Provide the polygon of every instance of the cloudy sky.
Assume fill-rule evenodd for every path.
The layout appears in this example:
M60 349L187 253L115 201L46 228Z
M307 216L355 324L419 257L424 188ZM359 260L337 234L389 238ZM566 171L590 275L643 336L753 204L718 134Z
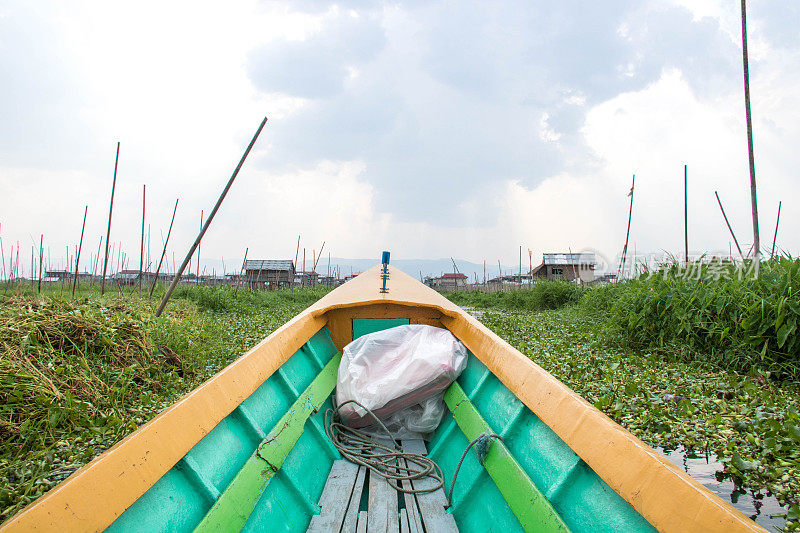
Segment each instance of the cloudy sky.
M298 233L309 250L324 242L335 257L377 257L386 248L397 258L458 258L515 264L519 245L539 257L542 252L595 249L614 261L624 243L631 175L637 174L630 245L639 252L683 252L683 164L688 164L690 251L728 251L730 239L712 193L718 189L735 230L746 248L752 241L742 75L739 6L737 0L653 0L598 2L271 2L1 2L0 8L0 232L5 256L18 241L24 258L42 233L54 264L64 259L66 246L77 245L84 205L88 205L86 266L105 229L116 143L121 142L112 236L138 264L142 185L147 185L147 214L153 257L162 243L176 197L180 198L170 249L182 257L195 236L202 208L207 214L264 115L270 120L202 245L203 258L225 259L230 271L248 246L250 257L293 258ZM798 191L800 180L800 4L754 0L748 6L753 117L762 245L771 246L778 201L783 200L778 247L800 254Z

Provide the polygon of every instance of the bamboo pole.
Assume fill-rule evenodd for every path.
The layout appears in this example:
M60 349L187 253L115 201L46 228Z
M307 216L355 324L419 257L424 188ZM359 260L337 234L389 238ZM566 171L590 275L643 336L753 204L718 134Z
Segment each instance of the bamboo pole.
M169 287L155 315L156 317L160 316L177 284L183 271L190 260L195 248L199 246L201 239L208 228L226 195L233 183L241 168L267 121L267 117L264 118L233 173L227 184L222 192L198 236Z
M297 264L299 251L299 247L301 235L299 233L297 242L296 253L294 263L294 267L296 270ZM294 276L291 283L292 287L294 284Z
M101 290L101 295L104 294L105 286L105 281L108 257L108 250L112 217L114 196L117 173L120 143L118 141L117 145L113 178L108 221L106 241L105 257L103 265L103 270Z
M0 235L0 264L2 264L3 278L3 280L7 282L8 278L5 265L4 253L4 249L2 243L2 238ZM12 247L12 251L13 253L13 249Z
M144 256L144 241L145 219L146 195L146 185L143 183L142 210L141 240L140 243L140 260L138 282L138 286L140 297L141 295L143 274Z
M80 256L82 248L82 243L84 235L85 226L86 218L88 210L88 204L85 208L79 245L76 256L75 272L73 281L72 294L73 299L74 297L77 285L79 266Z
M628 245L629 239L630 229L632 214L632 209L634 193L635 181L635 173L632 179L632 185L629 193L630 199L629 215L626 233L626 237L619 268L618 273L617 280L618 282L624 272L625 265Z
M38 293L42 292L41 291L42 276L43 260L43 234L40 235L39 260L39 265L38 288Z
M201 238L197 245L197 273L196 284L199 285L200 281L200 260ZM201 234L203 231L203 216L204 214L202 208L201 210L200 224L200 228Z
M773 240L770 257L772 259L774 256L774 252L777 235L779 222L780 218L781 205L781 201L779 201L778 211L775 229Z
M533 284L532 283L532 250L528 249L529 255L529 288L532 288Z
M303 272L301 278L301 287L305 287L306 283L306 250L304 246L303 251Z
M177 209L179 199L176 199L176 201L173 212L172 217L163 249L155 274L154 278L149 295L152 297L154 290L158 280L158 276L165 256L170 236L174 221L175 214Z
M241 278L246 272L245 267L246 269L247 254L248 256L249 247L246 247L246 251L245 252L241 270L240 273L240 279L238 283L236 285L234 291L235 296L238 292L238 287L241 282Z
M312 271L316 274L316 269L323 250L325 245L325 241L324 240L321 248L319 254L317 254ZM314 276L313 281L313 285L317 284L316 283L316 276Z
M751 116L748 51L747 42L746 17L746 0L741 0L742 37L743 53L743 70L747 134L749 163L750 179L752 220L753 228L754 242L753 246L755 251L756 277L758 274L758 270L760 262L760 242L757 207L756 181L754 157L752 123Z
M717 191L715 191L715 195L726 224L733 239L741 258L742 258L743 262L745 257L743 254L737 239L728 220Z
M684 165L684 216L685 258L686 265L688 266L689 261L688 260L688 170L687 165Z
M521 279L522 251L522 247L520 244L519 249L519 270L518 283L518 287L521 287L522 280Z

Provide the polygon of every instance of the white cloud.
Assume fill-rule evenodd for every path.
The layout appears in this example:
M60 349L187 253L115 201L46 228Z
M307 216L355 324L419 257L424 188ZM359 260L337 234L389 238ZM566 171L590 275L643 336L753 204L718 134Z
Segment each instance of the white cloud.
M243 0L225 5L197 3L121 5L89 2L29 10L41 23L18 55L17 42L0 39L0 58L25 58L11 75L27 77L14 94L11 130L21 148L3 147L12 160L0 162L0 219L4 247L42 233L54 257L77 239L84 204L89 204L87 244L104 235L115 142L123 141L112 239L138 251L142 182L148 185L148 215L155 252L177 196L181 198L172 241L179 256L194 238L201 209L209 210L263 115L271 118L203 244L204 258L241 258L245 247L262 257L292 257L298 232L309 250L323 243L337 256L373 256L386 247L397 257L449 257L516 263L518 245L540 252L593 247L613 257L623 243L631 173L638 174L631 241L640 250L682 250L682 165L690 165L690 247L695 250L727 249L728 238L712 193L718 189L742 241L750 241L749 195L741 77L716 61L719 55L738 67L738 12L715 0L698 2L655 0L624 10L600 9L571 18L568 3L552 14L501 4L489 18L481 5L462 13L436 3L414 8L397 4L373 11L323 6L315 13L297 13L297 5ZM773 43L766 28L769 6L757 5L750 12L753 109L763 242L771 238L777 201L784 200L779 243L796 252L800 240L791 229L800 216L792 200L798 188L800 121L800 49L791 39ZM258 87L247 68L254 50L287 50L297 43L315 59L317 48L330 41L346 52L336 97L305 98L276 92L275 71L266 68ZM69 110L48 122L41 101ZM21 8L8 6L0 24L16 24ZM45 81L32 65L58 65ZM696 43L698 37L717 32L724 35ZM24 93L38 91L40 99L27 101ZM686 31L673 38L670 24ZM609 24L597 25L597 16L607 17ZM546 24L545 34L529 30ZM64 90L52 98L53 86Z

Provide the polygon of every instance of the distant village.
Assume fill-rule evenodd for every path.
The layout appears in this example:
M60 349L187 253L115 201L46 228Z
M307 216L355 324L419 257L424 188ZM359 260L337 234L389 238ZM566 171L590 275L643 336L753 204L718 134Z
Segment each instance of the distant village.
M454 262L455 272L443 272L438 276L425 276L420 279L426 285L438 291L469 290L501 290L529 286L540 280L558 280L584 284L613 281L614 275L596 275L597 262L594 253L544 253L540 265L524 270L520 267L517 271L488 278L474 274L472 279L457 270ZM198 275L191 273L182 275L179 283L212 286L236 286L257 290L272 290L299 287L317 286L338 287L361 273L357 272L342 276L338 274L338 268L333 274L323 275L314 271L297 271L293 260L248 259L244 263L240 273ZM136 270L122 270L107 276L107 283L118 286L152 285L156 277L156 273ZM41 281L50 283L71 282L76 275L66 270L46 270ZM77 275L79 283L100 283L101 276L85 272ZM175 274L162 272L157 275L157 282L170 283Z

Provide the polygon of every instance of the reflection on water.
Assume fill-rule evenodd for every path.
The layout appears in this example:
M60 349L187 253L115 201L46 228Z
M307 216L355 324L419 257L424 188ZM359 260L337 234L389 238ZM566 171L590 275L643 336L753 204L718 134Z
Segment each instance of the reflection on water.
M767 530L773 530L777 527L782 529L786 522L785 518L772 516L786 513L786 509L780 506L776 498L763 493L737 490L732 482L728 479L721 482L716 480L715 473L722 470L723 466L713 453L693 452L687 452L683 450L676 450L669 452L656 448L667 458L685 471L693 478L723 499L732 503L734 507L741 511Z

